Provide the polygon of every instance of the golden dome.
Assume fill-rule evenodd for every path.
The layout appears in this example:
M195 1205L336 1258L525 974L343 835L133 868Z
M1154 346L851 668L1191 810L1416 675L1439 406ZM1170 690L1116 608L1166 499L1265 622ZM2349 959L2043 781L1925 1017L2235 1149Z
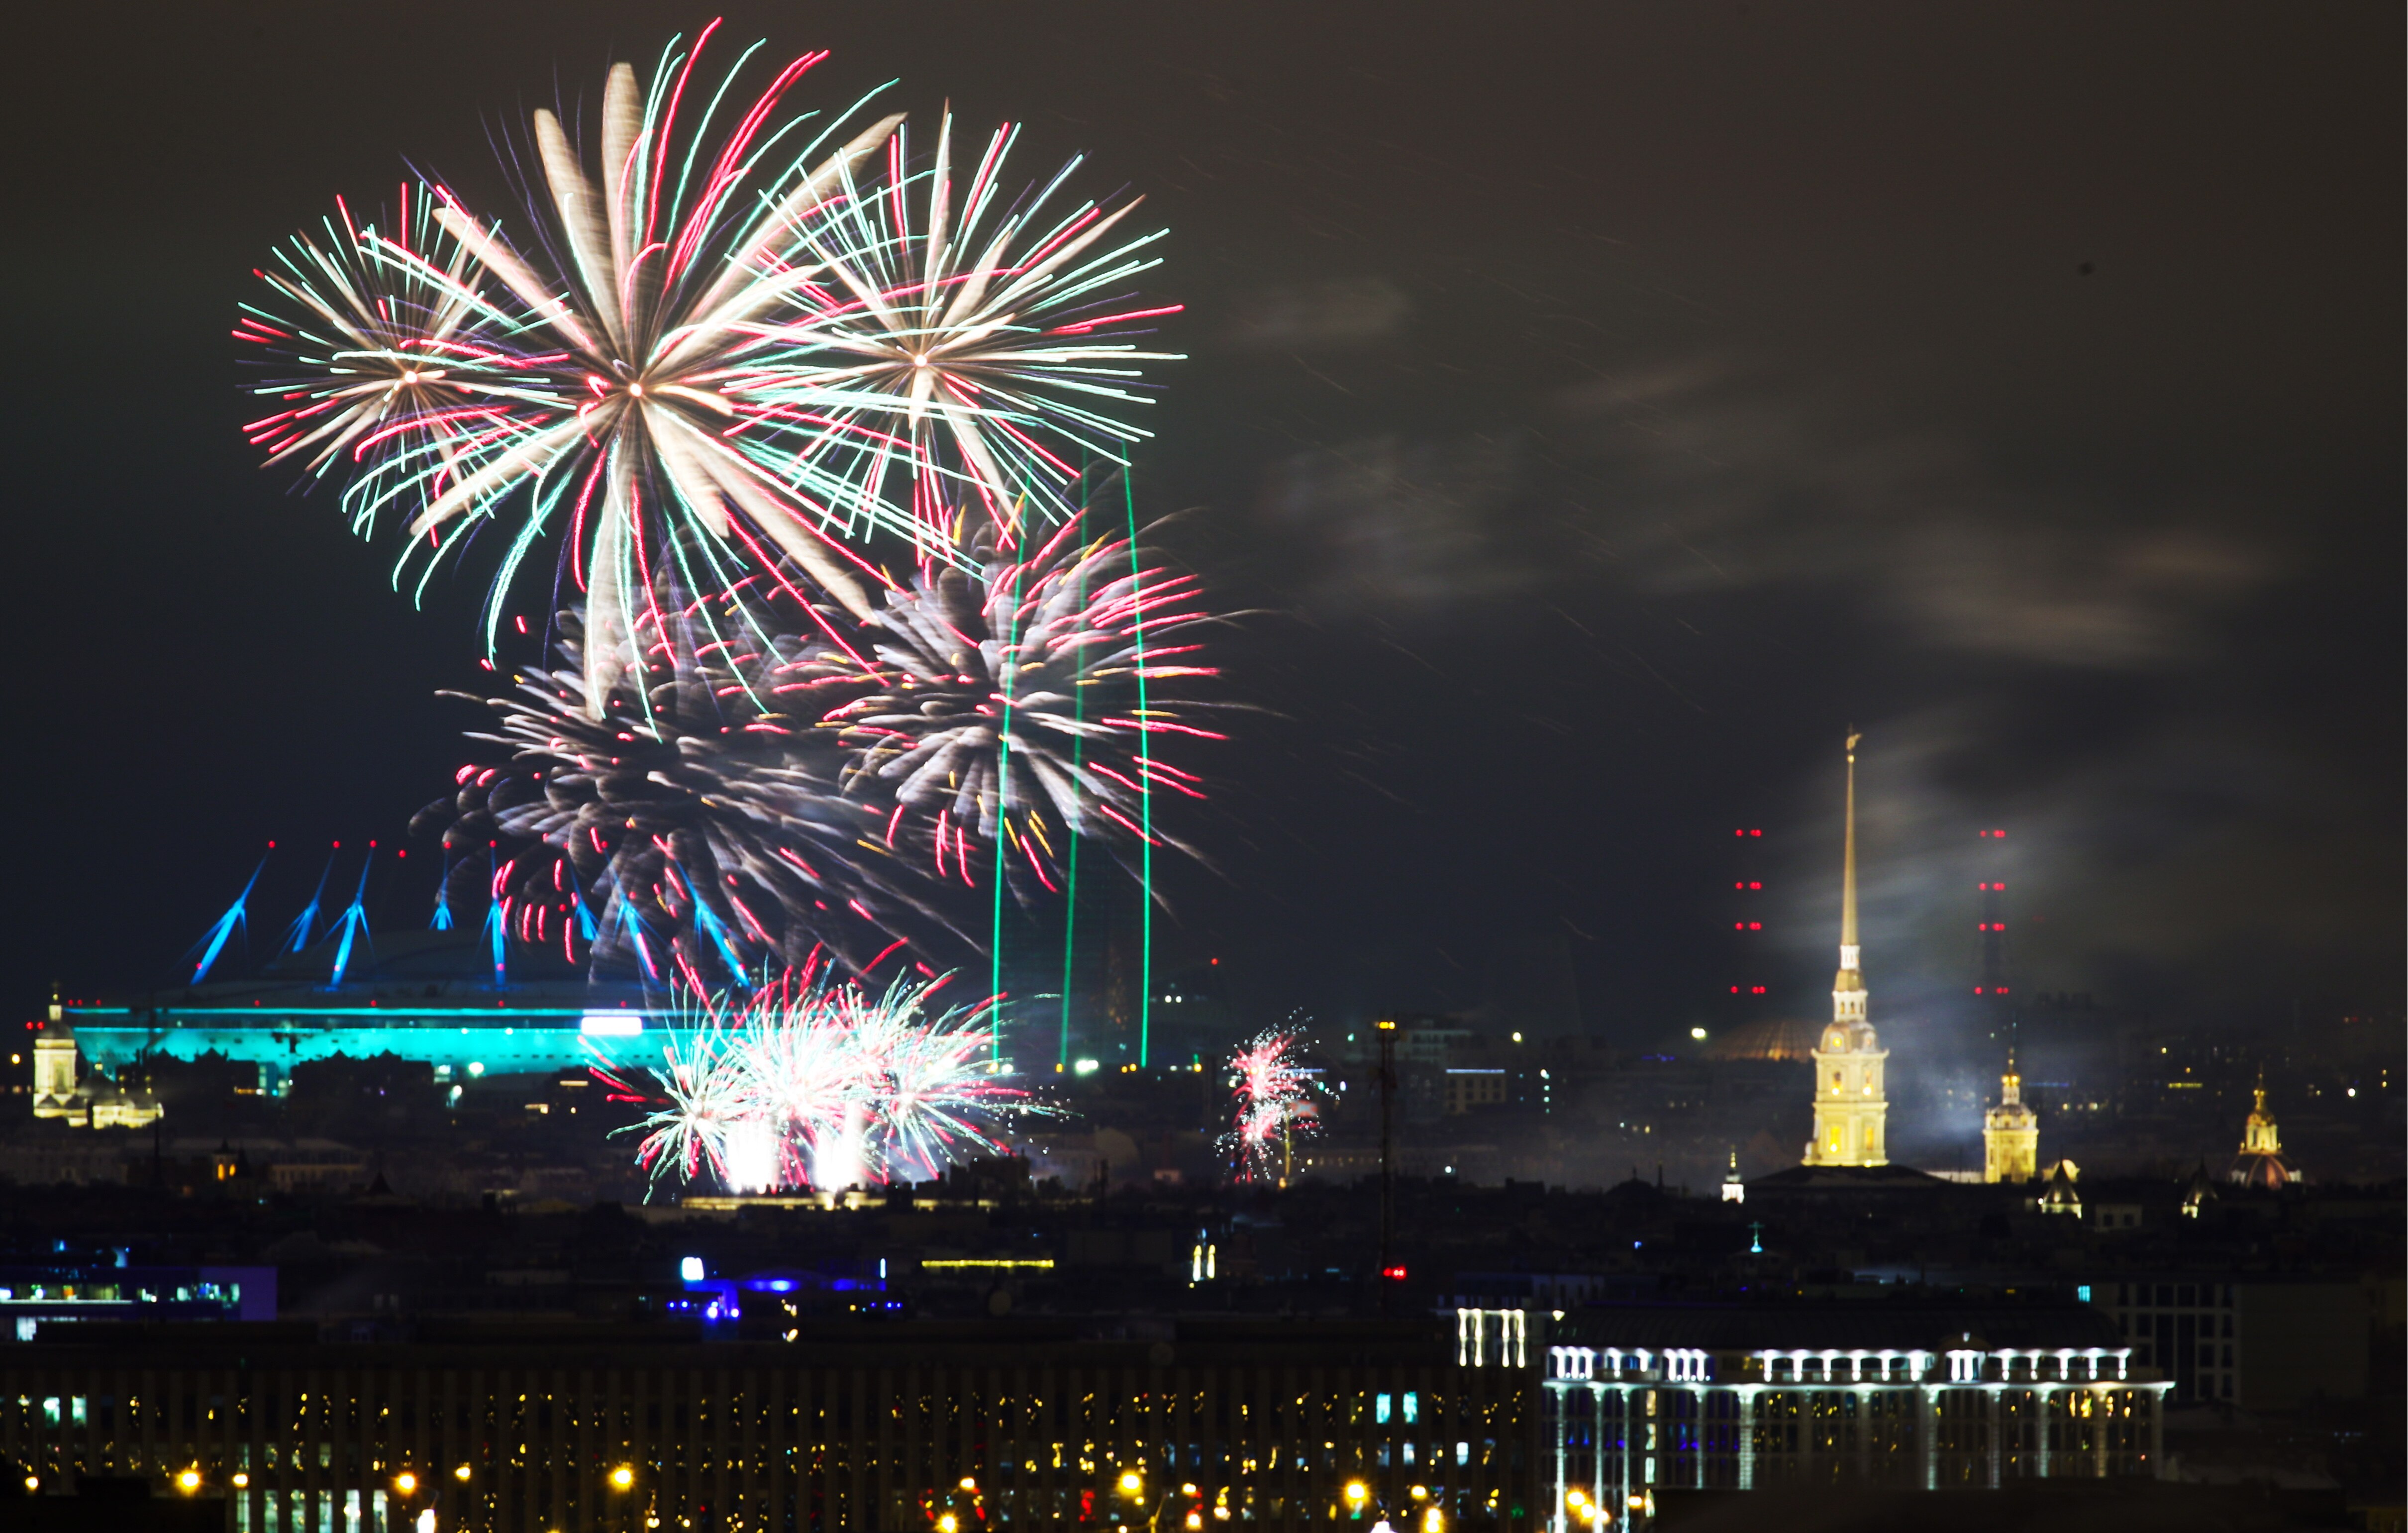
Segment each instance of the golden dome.
M1865 1021L1834 1021L1823 1029L1818 1050L1825 1054L1857 1053L1866 1053L1878 1052L1879 1046L1873 1028Z

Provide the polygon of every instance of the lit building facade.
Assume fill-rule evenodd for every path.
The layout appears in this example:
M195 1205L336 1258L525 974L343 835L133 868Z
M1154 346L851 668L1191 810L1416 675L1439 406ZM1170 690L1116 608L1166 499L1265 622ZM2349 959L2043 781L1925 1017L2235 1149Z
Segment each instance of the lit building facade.
M2161 1398L2172 1386L2132 1368L2129 1348L1893 1350L1774 1349L1737 1352L1687 1348L1622 1350L1559 1346L1548 1349L1546 1385L1555 1478L1551 1527L1559 1533L1588 1525L1585 1509L1639 1510L1661 1488L1756 1490L1847 1483L1908 1489L1993 1489L2026 1479L2104 1479L2161 1473Z
M1159 1340L1092 1340L1046 1322L924 1334L903 1323L853 1326L846 1337L698 1344L604 1336L553 1344L317 1347L305 1339L108 1349L37 1344L8 1349L0 1374L0 1450L48 1483L86 1474L201 1475L202 1493L232 1499L232 1533L401 1533L432 1510L436 1527L505 1533L669 1527L865 1529L1006 1526L1368 1526L1378 1515L1418 1527L1433 1506L1444 1524L1529 1533L1542 1517L1538 1368L1496 1357L1460 1366L1440 1321L1426 1319L1310 1325L1159 1324Z
M1886 1055L1868 1017L1869 996L1863 981L1857 912L1854 776L1858 735L1848 737L1840 968L1834 980L1832 1023L1825 1029L1813 1054L1815 1075L1814 1128L1802 1161L1806 1166L1876 1167L1886 1166L1885 1070Z
M1660 1489L1773 1490L1849 1484L1913 1490L1998 1489L2018 1481L2161 1475L2161 1405L2172 1385L2140 1364L2096 1312L2075 1307L1951 1313L1860 1306L1842 1312L1796 1306L1685 1305L1585 1311L1558 1327L1543 1359L1551 1468L1549 1526L1557 1533L1597 1526L1594 1512L1645 1511ZM1983 1335L2001 1340L1933 1341L1932 1337Z
M74 1128L145 1127L164 1117L164 1109L150 1094L125 1091L113 1081L98 1075L88 1081L79 1079L79 1045L72 1023L64 1019L60 1005L55 1000L34 1045L33 1114L37 1118L59 1119Z

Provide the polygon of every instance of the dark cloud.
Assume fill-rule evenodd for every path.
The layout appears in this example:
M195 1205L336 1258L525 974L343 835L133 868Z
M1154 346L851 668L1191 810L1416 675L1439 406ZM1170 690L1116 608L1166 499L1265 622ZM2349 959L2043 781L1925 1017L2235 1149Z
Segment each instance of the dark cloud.
M1389 280L1377 276L1275 288L1246 296L1235 304L1225 343L1242 350L1296 351L1362 346L1397 337L1412 316L1411 297Z

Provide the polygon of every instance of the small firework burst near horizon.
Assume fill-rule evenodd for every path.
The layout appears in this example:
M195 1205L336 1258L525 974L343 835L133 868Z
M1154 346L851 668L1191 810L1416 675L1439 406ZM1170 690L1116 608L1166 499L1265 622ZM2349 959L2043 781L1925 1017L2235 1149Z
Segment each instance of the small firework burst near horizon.
M1009 1153L1004 1132L1016 1120L1054 1110L1005 1081L992 1058L996 1013L992 998L939 1011L933 999L953 976L900 978L880 990L835 975L816 959L803 969L764 982L739 1001L686 994L689 1010L662 1048L662 1063L646 1067L650 1089L598 1050L594 1071L617 1098L651 1108L643 1121L624 1131L642 1134L635 1158L655 1185L671 1173L687 1184L707 1176L738 1195L804 1188L827 1191L939 1174L947 1166L975 1155Z
M1232 1076L1233 1123L1219 1141L1240 1181L1283 1180L1287 1173L1285 1165L1294 1139L1318 1132L1318 1116L1311 1097L1312 1075L1302 1064L1298 1053L1300 1034L1274 1029L1260 1033L1235 1053L1226 1066Z

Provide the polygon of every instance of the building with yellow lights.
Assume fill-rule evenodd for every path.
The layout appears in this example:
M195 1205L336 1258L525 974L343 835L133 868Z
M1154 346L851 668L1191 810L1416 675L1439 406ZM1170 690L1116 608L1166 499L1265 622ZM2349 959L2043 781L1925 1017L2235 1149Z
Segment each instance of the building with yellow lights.
M1989 1183L2027 1183L2038 1179L2038 1114L2020 1098L2020 1078L2011 1052L2006 1073L2001 1078L2000 1102L1985 1111L1984 1132L1985 1159L1984 1181Z
M283 1325L145 1346L135 1368L122 1351L43 1339L8 1348L0 1374L0 1452L46 1484L100 1474L142 1476L164 1489L227 1502L233 1533L409 1529L433 1507L436 1527L493 1533L697 1526L840 1530L1092 1526L1341 1526L1537 1533L1543 1520L1539 1357L1528 1342L1468 1351L1455 1323L1427 1314L1380 1321L1163 1317L1143 1333L1097 1339L1066 1319L996 1323L824 1322L697 1348L692 1337L610 1326L554 1337L471 1333L408 1345L351 1343L332 1366L310 1326Z
M2277 1122L2267 1107L2267 1091L2261 1074L2254 1090L2254 1109L2245 1121L2243 1141L2229 1173L2229 1180L2238 1185L2278 1190L2304 1180L2303 1174L2284 1158Z

